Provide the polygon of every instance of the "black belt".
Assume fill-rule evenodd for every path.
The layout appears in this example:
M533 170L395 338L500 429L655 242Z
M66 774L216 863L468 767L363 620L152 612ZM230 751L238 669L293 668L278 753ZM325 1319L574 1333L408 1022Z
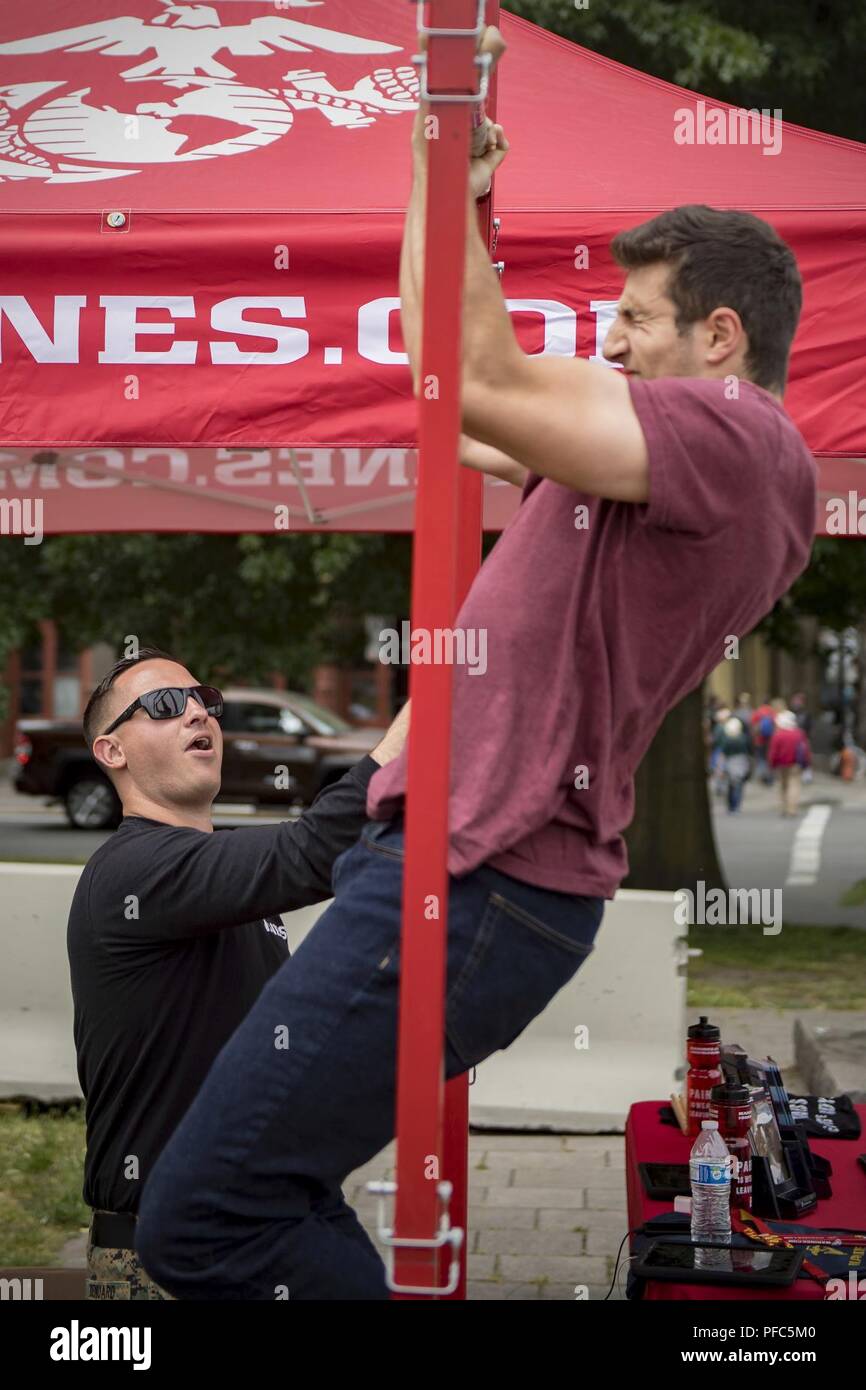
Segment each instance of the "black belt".
M93 1245L100 1248L135 1249L135 1235L137 1219L132 1213L115 1213L103 1211L94 1211L92 1215L91 1230Z

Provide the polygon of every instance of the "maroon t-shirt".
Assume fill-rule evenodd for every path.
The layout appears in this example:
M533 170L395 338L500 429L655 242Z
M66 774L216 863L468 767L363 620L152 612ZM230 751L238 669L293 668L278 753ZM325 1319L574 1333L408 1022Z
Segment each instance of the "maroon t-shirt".
M458 877L484 863L526 882L572 893L612 897L629 868L622 832L633 816L635 771L667 712L725 658L725 639L746 636L807 565L816 519L816 468L805 443L781 404L762 388L740 381L738 399L728 399L723 380L667 378L629 381L631 397L646 439L649 458L649 502L640 505L599 499L533 475L525 486L520 507L479 572L457 618L460 629L486 629L486 672L469 642L475 664L454 665L449 871ZM369 781L367 811L372 819L388 819L403 808L407 762L406 750Z

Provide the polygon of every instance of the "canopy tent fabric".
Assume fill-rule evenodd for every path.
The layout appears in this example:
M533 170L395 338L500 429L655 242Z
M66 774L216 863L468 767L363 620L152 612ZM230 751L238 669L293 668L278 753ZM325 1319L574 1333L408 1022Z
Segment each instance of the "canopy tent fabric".
M159 530L272 531L275 507L285 507L290 529L412 529L416 411L399 330L398 269L402 216L409 192L409 124L415 105L415 5L399 0L219 0L211 5L149 0L45 0L36 11L6 7L0 25L0 494L42 500L45 532ZM597 358L623 279L607 248L614 233L679 203L751 209L778 229L797 254L806 289L785 402L819 461L821 494L816 529L823 531L826 499L866 494L866 417L862 365L866 351L866 146L768 119L744 121L732 109L608 60L505 13L501 25L509 46L498 108L512 147L496 183L504 289L523 349ZM517 490L486 481L485 526L501 528L517 504Z

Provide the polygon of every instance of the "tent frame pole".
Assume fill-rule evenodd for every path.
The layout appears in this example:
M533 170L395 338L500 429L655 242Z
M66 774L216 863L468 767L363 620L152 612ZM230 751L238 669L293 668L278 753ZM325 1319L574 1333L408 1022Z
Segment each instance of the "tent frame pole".
M385 1237L394 1250L388 1281L394 1297L465 1297L465 1234L468 1155L468 1077L464 1074L445 1085L443 1066L448 892L448 803L450 775L452 670L445 662L410 665L412 727L408 747L396 1106L397 1172L394 1234ZM484 0L421 0L428 47L421 61L421 89L435 118L428 157L425 245L437 251L425 257L418 427L419 454L412 583L412 632L450 629L480 561L482 481L459 467L462 311L466 239L465 199L470 145L470 112L487 87L478 85L477 42L485 14ZM499 5L487 5L487 19L496 23ZM489 203L485 210L489 243Z

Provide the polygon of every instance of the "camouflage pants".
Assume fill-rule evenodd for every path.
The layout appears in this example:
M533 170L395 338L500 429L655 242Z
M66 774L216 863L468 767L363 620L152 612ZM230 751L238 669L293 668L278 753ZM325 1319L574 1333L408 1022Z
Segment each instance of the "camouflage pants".
M99 1247L93 1244L91 1227L87 1250L87 1300L172 1300L171 1296L147 1275L134 1249Z

